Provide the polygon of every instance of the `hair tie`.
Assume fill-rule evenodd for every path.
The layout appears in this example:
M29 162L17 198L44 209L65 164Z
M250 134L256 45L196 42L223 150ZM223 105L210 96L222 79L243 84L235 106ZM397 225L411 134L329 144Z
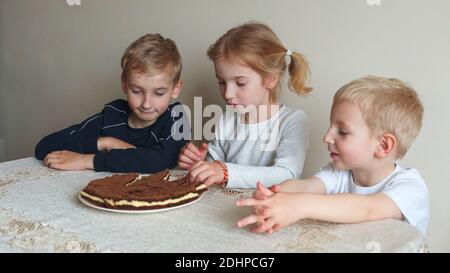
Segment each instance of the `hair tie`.
M287 54L285 55L290 57L292 55L292 51L289 49L287 49L286 53Z

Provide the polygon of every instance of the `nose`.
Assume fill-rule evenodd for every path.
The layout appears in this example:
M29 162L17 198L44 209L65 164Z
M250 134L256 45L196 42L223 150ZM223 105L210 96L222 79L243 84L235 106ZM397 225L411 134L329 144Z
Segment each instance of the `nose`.
M224 97L227 101L228 100L235 98L235 91L232 87L228 86L225 88Z
M147 109L151 108L151 98L150 94L145 94L141 105L142 108Z
M327 144L334 144L334 141L332 135L331 128L329 128L323 138L322 141Z

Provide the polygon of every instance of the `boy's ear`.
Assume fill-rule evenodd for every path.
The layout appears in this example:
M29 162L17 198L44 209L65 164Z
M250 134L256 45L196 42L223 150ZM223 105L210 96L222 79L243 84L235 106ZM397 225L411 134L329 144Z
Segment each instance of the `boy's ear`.
M183 85L183 81L181 80L179 80L175 85L173 89L171 97L173 98L171 99L175 99L178 98L179 95Z
M121 89L124 94L126 94L126 84L122 79L121 81Z
M375 152L375 156L380 157L384 157L390 154L396 149L397 145L397 141L396 137L392 134L388 133L384 133L379 139L379 142L377 148Z
M264 83L264 87L270 90L272 90L277 84L280 78L279 73L271 73L265 78Z

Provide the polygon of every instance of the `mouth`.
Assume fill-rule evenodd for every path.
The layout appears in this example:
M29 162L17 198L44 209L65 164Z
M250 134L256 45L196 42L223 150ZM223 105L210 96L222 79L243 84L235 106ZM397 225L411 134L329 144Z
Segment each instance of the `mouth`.
M140 112L144 114L153 114L157 111L153 109L151 110L147 110L139 109Z
M332 151L334 150L328 149L329 153L330 151L330 158L331 156L332 160L336 160L339 156L340 158L340 154L336 152Z
M226 102L228 103L226 104L234 108L239 105L235 103Z

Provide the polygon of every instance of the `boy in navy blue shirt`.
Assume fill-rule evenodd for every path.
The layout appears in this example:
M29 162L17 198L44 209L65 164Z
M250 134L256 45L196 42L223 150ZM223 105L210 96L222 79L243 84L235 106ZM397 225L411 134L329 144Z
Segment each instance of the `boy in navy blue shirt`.
M180 76L182 67L180 54L174 42L157 34L147 34L134 42L127 48L121 60L122 72L121 80L122 90L127 97L127 101L119 99L106 104L101 112L80 123L49 135L42 139L35 148L35 155L37 159L42 160L45 166L59 170L80 170L93 169L97 171L154 173L167 168L172 168L176 166L178 153L190 137L190 130L180 103L169 104L170 100L178 97L182 86Z

